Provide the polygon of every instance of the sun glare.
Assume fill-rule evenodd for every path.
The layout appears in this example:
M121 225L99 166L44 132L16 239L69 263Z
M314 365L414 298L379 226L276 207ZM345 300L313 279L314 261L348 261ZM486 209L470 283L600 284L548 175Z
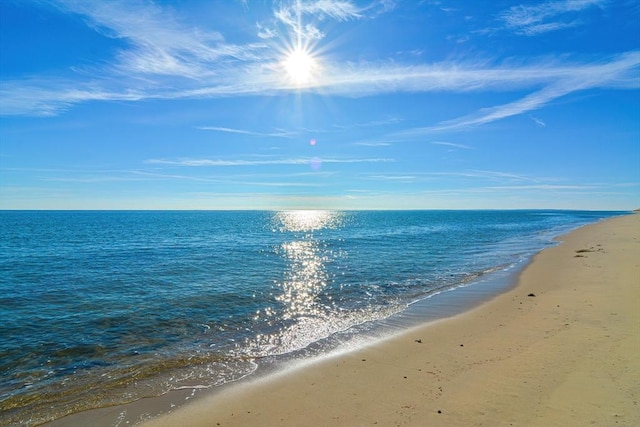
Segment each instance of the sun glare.
M309 82L313 74L314 69L316 65L313 57L307 52L301 49L296 49L289 53L284 62L284 66L289 77L296 84L301 85Z

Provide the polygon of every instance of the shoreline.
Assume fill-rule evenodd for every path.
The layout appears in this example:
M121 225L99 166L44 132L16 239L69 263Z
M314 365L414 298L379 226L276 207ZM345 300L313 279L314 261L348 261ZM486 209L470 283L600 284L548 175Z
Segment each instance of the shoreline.
M198 385L175 388L161 395L145 397L127 403L90 409L74 413L39 425L46 427L74 427L78 425L90 424L95 427L108 427L125 425L140 425L148 421L165 415L197 399L206 399L243 385L247 386L276 378L341 354L350 353L370 346L372 342L382 342L424 325L445 320L468 312L516 286L516 278L530 262L535 253L516 263L484 273L466 283L451 287L444 287L432 294L412 302L403 310L385 318L366 322L342 332L337 332L306 348L290 353L273 356L265 363L257 363L255 371L237 379L221 385L211 387ZM354 333L351 329L359 327L360 331ZM335 338L331 345L324 342Z
M180 390L155 398L145 399L126 405L93 410L63 418L44 425L63 426L89 422L93 425L110 425L148 418L150 414L166 411L172 401L183 401L198 393L197 398L179 406L171 413L155 417L141 425L148 426L168 426L177 423L196 425L372 425L483 425L520 424L531 420L532 402L541 400L540 393L536 394L535 365L543 376L553 364L533 364L521 353L533 346L528 337L544 350L545 340L557 341L557 336L575 333L574 322L556 325L564 309L576 311L566 301L546 309L541 320L538 305L563 288L555 289L553 280L544 286L535 285L529 277L541 262L556 263L551 270L567 275L564 263L573 264L608 254L605 243L595 243L587 248L569 249L584 239L623 221L635 234L635 245L626 250L638 255L638 214L612 218L579 228L559 238L561 244L539 252L505 289L470 310L444 319L434 320L356 349L310 360L296 361L291 369L227 385L221 390ZM516 404L519 415L508 419L501 416L502 400ZM630 420L640 420L639 392L637 388L632 394L635 400L635 414L625 413ZM526 326L538 324L532 334L522 330L523 314ZM491 386L496 394L483 405L477 401L478 396L492 397ZM540 388L547 391L555 383L548 378ZM512 366L514 359L524 360L520 370ZM506 368L510 372L505 385L500 379ZM640 381L637 363L631 379ZM637 339L631 354L640 357ZM544 352L538 356L551 363L553 358ZM521 384L514 380L519 375L530 379ZM564 254L559 261L553 259L557 251ZM577 425L571 417L562 424ZM625 422L629 421L621 415L616 421ZM606 233L596 238L605 242ZM487 383L487 375L497 379ZM540 328L547 328L540 339ZM511 338L500 338L506 331ZM640 302L635 288L635 302ZM523 392L528 398L521 402ZM617 245L614 240L606 244Z
M640 215L629 215L610 219L580 228L561 238L562 244L538 253L521 274L516 287L467 313L412 329L406 333L353 352L332 357L276 377L240 385L210 398L204 397L142 425L160 427L179 423L191 425L374 425L588 425L636 425L640 420L640 309L639 257L640 253Z

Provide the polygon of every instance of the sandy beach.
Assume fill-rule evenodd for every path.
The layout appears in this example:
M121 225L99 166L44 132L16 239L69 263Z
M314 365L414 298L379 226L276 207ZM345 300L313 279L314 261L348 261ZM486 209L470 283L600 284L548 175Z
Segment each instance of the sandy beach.
M144 427L195 426L578 426L640 426L640 214L614 218L579 229L563 237L560 245L540 252L520 275L517 286L474 309L461 315L427 324L352 352L335 355L259 379L239 383L219 393L195 399L170 413L147 421ZM104 424L122 409L115 407L81 414L60 420L60 425L72 425L77 421ZM128 406L143 413L154 407L154 399L146 399Z

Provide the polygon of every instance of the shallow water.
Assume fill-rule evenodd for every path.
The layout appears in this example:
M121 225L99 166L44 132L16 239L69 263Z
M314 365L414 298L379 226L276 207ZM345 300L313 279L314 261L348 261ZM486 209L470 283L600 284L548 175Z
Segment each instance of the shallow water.
M612 212L542 211L422 211L146 212L5 212L0 212L0 305L3 321L0 327L0 368L4 374L0 387L0 424L34 424L93 407L122 403L187 385L212 386L232 381L253 372L262 359L303 350L340 331L358 333L358 326L386 318L439 291L471 283L493 271L507 269L554 242L553 238L574 228L618 213ZM421 310L429 310L428 301L421 303Z

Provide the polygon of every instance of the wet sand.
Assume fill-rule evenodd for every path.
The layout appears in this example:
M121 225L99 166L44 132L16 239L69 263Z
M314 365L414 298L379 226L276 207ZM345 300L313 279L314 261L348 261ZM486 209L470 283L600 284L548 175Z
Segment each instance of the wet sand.
M516 287L473 310L449 319L433 322L352 352L336 355L258 380L239 384L215 395L205 396L144 424L148 427L184 425L195 426L427 426L640 426L640 214L614 218L579 229L562 238L563 244L540 252L521 274Z

